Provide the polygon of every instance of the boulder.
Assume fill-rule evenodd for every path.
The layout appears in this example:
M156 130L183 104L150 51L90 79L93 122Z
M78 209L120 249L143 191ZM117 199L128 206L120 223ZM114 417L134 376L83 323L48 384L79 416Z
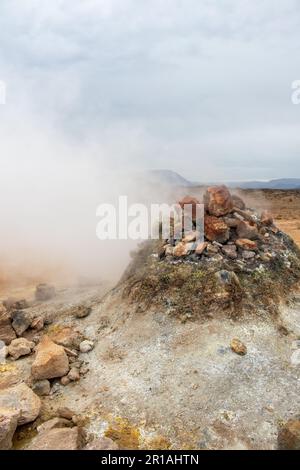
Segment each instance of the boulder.
M69 376L63 376L60 380L61 385L65 386L69 384L72 381L67 377Z
M18 426L34 421L38 416L40 412L41 406L41 401L39 397L24 383L20 383L14 386L1 390L0 391L0 402L3 407L16 410L19 414L17 422Z
M18 410L9 408L4 408L0 407L0 450L7 450L11 449L12 445L12 439L17 426L20 412Z
M39 396L45 396L49 395L51 388L50 382L46 379L35 382L32 386L32 390Z
M16 310L11 313L12 326L18 336L20 336L28 329L31 324L32 319L29 313L25 311L21 310Z
M206 242L201 242L197 244L195 249L195 253L198 255L200 255L204 252L207 247L208 243Z
M250 251L257 250L257 243L254 241L247 239L237 239L235 243L236 243L237 246L243 250L248 250Z
M57 329L54 331L49 333L49 336L53 342L67 348L74 348L78 349L79 348L79 344L83 341L84 337L82 334L75 329L70 327L62 327L64 328Z
M290 420L279 430L278 437L278 450L300 450L300 420Z
M69 372L69 362L68 357L63 347L54 343L49 337L45 335L42 338L36 349L37 353L31 369L32 375L35 380L51 379L52 378L61 377L65 375Z
M204 196L204 203L207 210L210 215L218 217L226 215L233 211L233 201L230 192L226 186L222 185L223 186L217 186L209 187L206 192Z
M70 381L79 381L80 379L80 375L79 371L76 367L72 367L67 376L68 377Z
M118 450L119 446L111 439L106 437L97 437L99 438L95 438L82 449L84 450Z
M232 259L236 259L238 255L237 253L237 249L236 245L226 245L224 246L223 246L221 250L222 250L223 254L225 254L228 258Z
M237 234L239 238L245 238L250 240L254 240L258 238L258 232L257 225L253 222L244 221L240 221L236 229L237 230Z
M60 407L59 409L58 407L57 413L59 417L64 418L68 420L72 420L73 416L75 416L75 412L70 409L67 407Z
M212 241L216 241L222 243L224 243L229 240L230 235L230 231L229 228L221 218L216 218L218 217L206 215L204 220L205 230L205 236L208 240Z
M12 340L16 338L16 334L14 330L11 325L10 315L7 311L3 309L3 311L1 308L0 313L0 341L2 341L7 345L9 345Z
M0 375L0 391L15 385L21 382L20 372L16 366L15 367L15 363L7 363L2 365Z
M33 440L27 449L30 450L76 450L82 447L83 443L82 433L80 431L78 427L69 428L68 426L64 428L54 428L48 431L40 432Z
M17 338L12 341L8 347L8 351L9 355L13 357L14 359L18 359L19 357L24 356L30 354L32 350L35 346L35 343L27 340L28 339L22 338Z
M173 255L176 257L179 257L186 256L188 253L187 247L185 243L181 242L180 242L174 247L173 251Z
M46 301L52 299L55 295L56 294L54 286L44 283L40 284L36 287L35 297L37 301Z

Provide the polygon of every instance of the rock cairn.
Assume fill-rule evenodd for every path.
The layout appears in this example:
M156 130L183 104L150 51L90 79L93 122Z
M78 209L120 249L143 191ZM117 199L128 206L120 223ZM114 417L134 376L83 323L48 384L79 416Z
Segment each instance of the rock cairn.
M192 205L193 223L194 229L185 233L182 224L173 219L171 226L171 237L166 242L158 254L160 259L166 258L172 262L180 261L220 261L224 260L234 262L238 265L256 265L262 263L269 263L285 249L282 245L282 237L286 237L274 224L271 214L265 211L260 214L251 208L247 208L244 202L240 197L231 194L227 187L223 185L207 188L202 202L193 197L187 196L178 203L184 209L186 204ZM195 229L197 222L194 218L196 204L204 204L204 239L200 240L200 235Z

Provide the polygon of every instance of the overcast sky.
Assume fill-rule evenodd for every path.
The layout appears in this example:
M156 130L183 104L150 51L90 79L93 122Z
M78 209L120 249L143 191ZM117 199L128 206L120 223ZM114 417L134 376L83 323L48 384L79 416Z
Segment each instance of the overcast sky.
M50 0L0 0L0 80L7 82L7 104L0 107L0 125L14 129L14 139L22 141L22 130L30 125L34 139L41 132L57 133L64 142L64 149L75 144L87 153L91 152L113 168L124 169L166 168L174 170L193 180L217 180L264 179L280 177L300 177L300 106L291 104L291 83L300 77L300 0ZM25 159L30 151L26 146L19 158ZM3 165L7 156L3 147L0 156Z

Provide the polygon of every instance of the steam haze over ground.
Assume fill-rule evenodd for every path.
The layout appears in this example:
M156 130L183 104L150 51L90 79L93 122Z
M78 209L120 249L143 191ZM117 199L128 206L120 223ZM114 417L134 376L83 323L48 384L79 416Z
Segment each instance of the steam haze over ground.
M32 275L53 269L63 274L66 269L84 275L118 276L128 260L128 252L134 243L113 242L102 244L96 238L96 208L99 203L115 200L118 194L138 191L137 198L151 198L144 188L131 188L130 172L151 168L171 168L191 180L204 181L258 179L298 176L300 139L299 129L300 107L291 105L291 82L299 78L298 47L300 36L300 5L296 0L278 1L203 1L155 0L149 3L126 0L51 1L46 3L39 0L2 0L0 7L0 77L7 85L6 105L0 105L0 183L1 239L0 256L4 278L7 265Z

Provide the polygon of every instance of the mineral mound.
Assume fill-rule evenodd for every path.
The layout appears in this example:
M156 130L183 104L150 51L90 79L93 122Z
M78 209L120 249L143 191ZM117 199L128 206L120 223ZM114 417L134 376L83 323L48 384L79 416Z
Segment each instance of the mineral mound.
M149 241L143 243L133 255L133 259L121 280L122 296L137 306L139 311L155 306L163 307L172 315L179 317L183 320L221 316L240 317L244 315L276 316L280 302L284 301L300 279L300 251L292 239L276 227L271 214L265 212L259 213L252 208L248 208L240 197L231 194L226 186L208 187L203 199L205 209L204 218L204 241L199 239L193 214L193 230L185 233L180 224L179 238L177 222L173 219L171 234L169 240ZM197 204L197 199L186 196L179 204L182 208L186 204Z

